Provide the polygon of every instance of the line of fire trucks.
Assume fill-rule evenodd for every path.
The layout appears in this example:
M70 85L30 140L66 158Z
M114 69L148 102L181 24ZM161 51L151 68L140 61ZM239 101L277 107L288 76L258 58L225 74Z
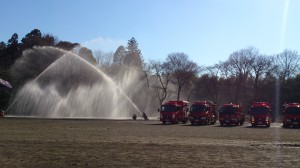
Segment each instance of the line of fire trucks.
M167 123L176 124L180 122L184 124L189 121L192 125L198 124L205 125L215 124L217 120L216 105L213 101L196 101L192 103L190 107L188 101L169 101L165 103L158 110L160 113L160 120L163 125ZM245 120L245 116L242 105L230 103L228 104L224 104L219 110L219 122L221 126L226 125L243 125ZM250 122L253 127L258 126L263 126L270 127L271 121L271 107L270 103L266 102L253 102L248 112L250 117ZM294 126L300 127L300 103L289 103L284 105L283 116L283 127L287 127Z

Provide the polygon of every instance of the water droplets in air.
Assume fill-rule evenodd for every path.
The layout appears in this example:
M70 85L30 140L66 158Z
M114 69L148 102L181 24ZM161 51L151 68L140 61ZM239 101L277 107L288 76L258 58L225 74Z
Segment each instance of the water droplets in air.
M118 79L118 85L107 75L96 67L92 65L76 54L52 47L35 47L34 49L24 52L21 60L18 61L15 69L16 73L33 74L37 71L43 69L42 73L37 74L35 79L27 82L17 93L9 109L11 115L28 116L52 118L66 118L70 117L75 118L110 118L114 119L123 118L128 118L134 113L138 114L142 113L128 95L134 95L127 90L132 91L132 85L138 75L136 71L128 71L122 77ZM29 63L36 60L35 65ZM41 66L36 66L37 63Z

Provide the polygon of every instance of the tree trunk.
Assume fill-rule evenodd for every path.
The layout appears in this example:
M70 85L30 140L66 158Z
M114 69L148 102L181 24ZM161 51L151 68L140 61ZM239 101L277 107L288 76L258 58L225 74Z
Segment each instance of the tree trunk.
M180 93L182 88L180 84L178 87L177 100L178 102L180 99Z

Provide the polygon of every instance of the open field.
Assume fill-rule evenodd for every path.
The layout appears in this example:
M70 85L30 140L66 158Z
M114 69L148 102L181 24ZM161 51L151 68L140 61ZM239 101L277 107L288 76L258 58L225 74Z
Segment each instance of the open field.
M67 120L15 118L0 118L0 167L37 167L259 167L300 167L300 129L288 129L282 128L280 124L276 123L269 128L252 128L247 122L244 126L226 127L220 127L218 124L206 126L174 125L163 125L158 121L133 121L125 120L121 121L111 120L89 120L81 119Z

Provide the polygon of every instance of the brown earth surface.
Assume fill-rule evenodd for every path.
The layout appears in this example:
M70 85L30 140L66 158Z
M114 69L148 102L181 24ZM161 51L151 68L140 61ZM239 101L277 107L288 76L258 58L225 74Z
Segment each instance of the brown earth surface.
M285 167L300 167L300 129L291 129L282 128L280 124L273 123L270 129L262 127L253 128L247 123L242 126L232 126L220 127L219 124L204 126L190 126L189 124L167 125L161 125L160 121L103 120L73 119L40 119L18 118L0 118L0 167L56 167L168 167Z

